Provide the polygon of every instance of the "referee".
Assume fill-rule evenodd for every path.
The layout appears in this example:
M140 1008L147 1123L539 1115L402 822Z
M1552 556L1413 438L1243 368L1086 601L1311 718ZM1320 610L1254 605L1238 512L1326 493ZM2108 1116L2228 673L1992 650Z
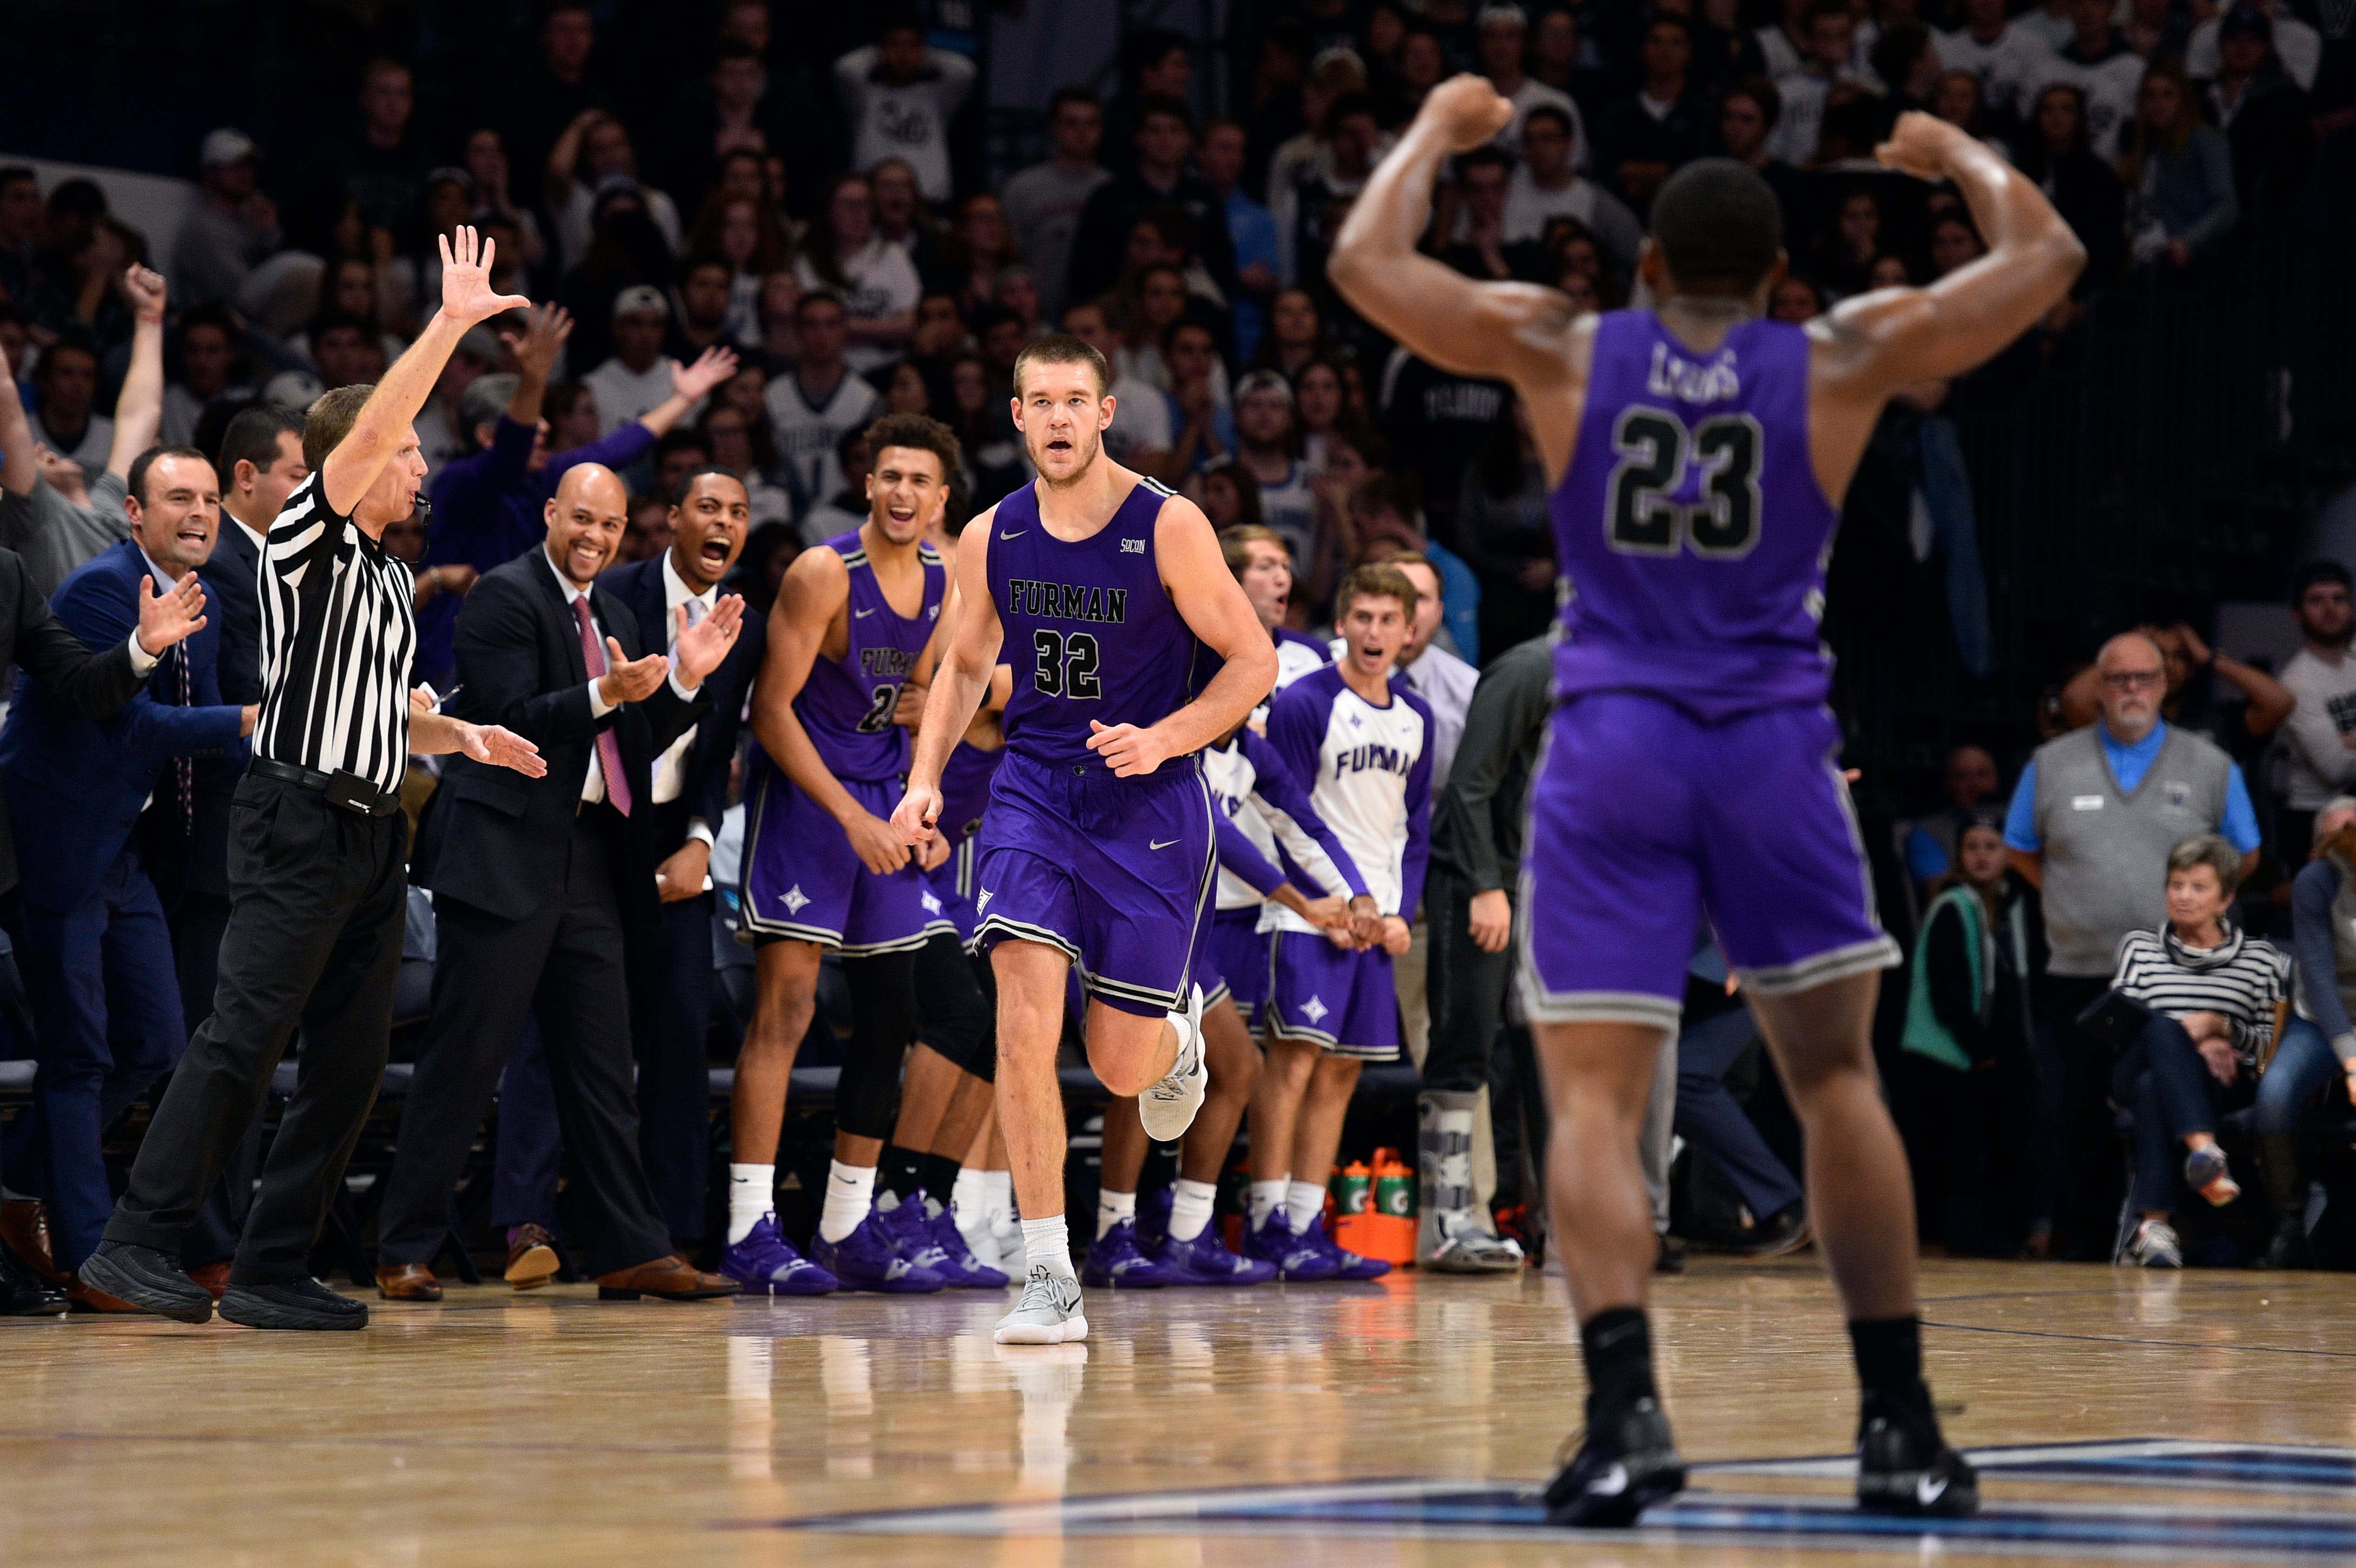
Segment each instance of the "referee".
M469 326L529 301L496 293L488 283L493 247L464 227L442 241L442 309L378 385L337 388L307 411L303 446L311 476L292 494L268 530L259 586L263 689L250 768L235 790L228 869L231 899L211 1017L197 1029L158 1108L103 1241L81 1269L85 1282L146 1309L192 1324L209 1319L213 1299L178 1267L180 1236L260 1109L273 1072L300 1024L305 1035L297 1088L272 1146L220 1306L222 1317L255 1328L360 1328L368 1308L310 1278L306 1263L387 1061L392 992L404 930L406 828L398 793L409 753L459 752L536 777L546 772L534 746L508 731L411 709L406 682L415 645L412 574L380 541L386 526L412 515L426 468L412 422Z

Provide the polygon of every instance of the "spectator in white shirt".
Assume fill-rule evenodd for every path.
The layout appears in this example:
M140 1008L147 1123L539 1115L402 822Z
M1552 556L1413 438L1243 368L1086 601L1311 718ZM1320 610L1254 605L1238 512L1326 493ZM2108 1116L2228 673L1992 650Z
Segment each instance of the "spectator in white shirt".
M2007 18L2004 0L1965 0L1965 26L1935 34L1937 54L1943 68L1973 71L1980 82L1983 107L2000 115L2018 118L2026 109L2024 93L2030 81L2040 77L2052 50L2041 38Z
M208 133L200 149L200 183L204 198L183 223L173 251L173 293L183 305L234 303L252 267L279 249L282 238L275 205L256 186L256 144L241 132L225 127Z
M829 289L838 294L845 313L850 344L844 355L852 369L864 372L895 359L914 329L916 308L922 292L917 271L907 251L874 231L873 187L867 176L849 172L834 180L824 218L812 227L805 254L796 262L796 278L804 291Z
M1799 73L1776 80L1783 99L1782 110L1770 144L1774 155L1797 166L1809 166L1816 157L1828 97L1836 86L1849 82L1870 88L1871 83L1855 65L1857 24L1843 0L1814 0L1805 13L1805 36L1809 48Z
M1160 476L1168 462L1173 440L1169 400L1150 382L1118 371L1108 391L1116 409L1110 424L1102 434L1104 449L1118 463L1141 473ZM1096 347L1110 367L1122 364L1122 342L1100 303L1087 302L1072 305L1064 315L1063 329Z
M845 54L833 67L836 89L849 120L853 166L866 170L888 156L905 159L916 172L925 199L937 203L948 200L952 189L948 124L969 92L977 77L974 63L965 57L926 46L920 29L911 21L895 20L887 25L877 43Z
M1483 72L1498 92L1514 104L1514 118L1494 140L1497 144L1513 153L1520 153L1524 126L1530 111L1542 104L1554 106L1572 121L1574 144L1583 151L1589 142L1577 103L1568 94L1528 75L1524 69L1527 27L1526 16L1517 4L1484 4L1477 17L1479 55Z
M2135 117L2147 62L2132 52L2112 22L2111 0L2071 0L2070 13L2076 29L2068 43L2046 60L2043 70L2027 92L2031 102L2047 84L2061 82L2077 86L2084 97L2087 127L2094 150L2105 159L2116 161L2122 154L2124 131Z
M2356 789L2356 661L2348 656L2356 620L2351 618L2351 573L2337 560L2321 560L2301 567L2294 581L2293 608L2305 645L2284 667L2280 683L2297 700L2285 730L2290 768L2286 804L2293 813L2314 814L2333 798ZM2280 841L2294 844L2305 840L2305 829L2285 823Z
M73 329L47 347L34 368L32 379L39 402L29 421L33 441L93 474L108 464L115 432L113 421L92 411L99 380L99 357L88 334Z
M648 285L637 285L621 291L616 297L611 319L615 355L582 378L583 384L593 392L599 417L599 435L606 435L667 400L672 395L673 365L660 353L670 311L662 291ZM698 410L690 410L688 419L694 419Z
M1643 228L1631 210L1614 196L1576 172L1574 151L1576 121L1549 105L1542 105L1529 114L1522 131L1524 162L1512 174L1507 189L1503 224L1506 242L1542 238L1547 223L1557 217L1575 218L1601 239L1623 273L1632 271L1644 236Z
M1000 199L1041 289L1045 315L1051 318L1062 311L1070 251L1087 197L1111 176L1096 161L1105 121L1096 92L1083 86L1058 89L1049 101L1049 133L1054 157L1017 172L1003 186Z

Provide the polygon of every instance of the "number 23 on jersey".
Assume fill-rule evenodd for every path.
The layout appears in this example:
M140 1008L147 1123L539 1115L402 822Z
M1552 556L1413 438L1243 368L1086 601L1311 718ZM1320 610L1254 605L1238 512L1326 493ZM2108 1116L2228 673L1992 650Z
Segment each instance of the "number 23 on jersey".
M1638 404L1623 411L1612 430L1615 462L1606 491L1605 522L1610 548L1625 554L1675 557L1688 549L1704 559L1738 560L1749 555L1758 542L1762 507L1758 468L1763 443L1760 423L1749 413L1711 416L1688 428L1676 414ZM1689 464L1700 469L1697 500L1684 501Z

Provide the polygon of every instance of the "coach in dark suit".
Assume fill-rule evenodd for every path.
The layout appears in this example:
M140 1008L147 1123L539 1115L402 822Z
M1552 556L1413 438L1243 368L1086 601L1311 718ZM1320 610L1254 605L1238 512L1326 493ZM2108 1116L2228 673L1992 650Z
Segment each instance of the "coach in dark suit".
M27 685L0 739L10 815L17 830L27 977L37 1019L37 1117L48 1148L47 1189L56 1265L70 1272L96 1247L113 1201L101 1149L104 1128L177 1061L187 1036L163 906L132 836L151 793L185 814L192 809L195 758L243 759L255 709L221 700L218 678L219 628L207 624L187 636L157 665L153 680L102 725L37 681ZM190 447L157 447L138 457L128 475L133 534L67 577L54 602L58 621L88 646L120 643L140 624L148 583L173 581L208 558L218 525L218 491L209 459ZM121 1305L76 1286L80 1304L103 1308Z
M735 644L743 602L732 595L675 638L672 656L641 656L636 613L594 581L616 549L626 519L627 493L609 469L586 464L568 472L547 507L546 546L483 576L456 624L456 679L468 714L503 724L537 744L549 767L545 779L523 782L461 763L444 772L425 882L435 891L438 943L432 1017L407 1104L380 1225L379 1287L389 1299L433 1298L440 1293L427 1267L448 1226L451 1192L528 1008L544 1039L564 1140L591 1223L586 1257L605 1293L682 1297L733 1294L734 1283L678 1264L649 1190L637 1145L623 932L658 927L652 761L708 709L698 688Z
M734 649L701 688L711 709L655 760L649 816L661 916L658 925L628 929L626 942L632 1036L637 1054L640 1150L650 1187L677 1251L691 1255L702 1239L708 1185L710 1105L706 1039L715 973L711 948L714 896L705 887L712 838L723 819L745 699L766 646L761 622L750 617ZM746 486L730 471L714 465L697 469L680 479L669 516L673 544L662 556L610 569L597 584L631 610L645 647L669 647L681 609L699 620L715 606L720 583L741 552L750 524ZM562 1147L542 1044L529 1035L512 1056L501 1091L494 1222L547 1226L554 1216Z

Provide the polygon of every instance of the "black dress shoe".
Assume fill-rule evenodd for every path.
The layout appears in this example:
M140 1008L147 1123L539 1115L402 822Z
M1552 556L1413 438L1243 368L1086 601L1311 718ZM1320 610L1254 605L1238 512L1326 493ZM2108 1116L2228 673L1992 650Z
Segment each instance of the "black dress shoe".
M67 1310L66 1293L49 1285L19 1262L9 1248L0 1243L0 1317L56 1316Z
M220 1317L230 1322L255 1328L306 1330L351 1330L365 1328L369 1318L366 1304L346 1296L310 1277L258 1285L230 1284L220 1306Z
M132 1243L102 1241L78 1271L81 1283L145 1310L186 1323L203 1324L210 1320L215 1307L211 1295L180 1271L176 1259L159 1251Z

